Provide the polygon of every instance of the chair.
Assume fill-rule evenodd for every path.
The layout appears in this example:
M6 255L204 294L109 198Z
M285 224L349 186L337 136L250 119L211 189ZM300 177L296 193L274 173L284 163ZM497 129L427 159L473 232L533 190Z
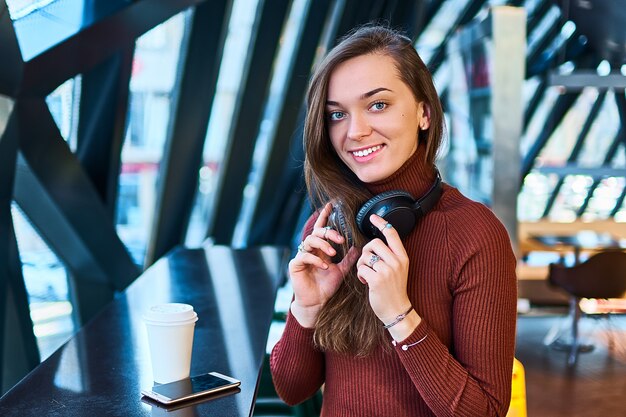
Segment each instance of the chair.
M616 250L611 250L594 254L584 262L571 267L567 267L560 264L550 264L548 279L551 284L564 290L569 296L569 316L571 320L571 344L567 347L569 351L568 362L570 366L576 364L578 353L590 350L594 347L580 344L578 333L578 326L581 313L579 303L582 298L595 298L599 299L620 298L626 296L626 253ZM558 341L557 337L549 343L545 343L551 345Z

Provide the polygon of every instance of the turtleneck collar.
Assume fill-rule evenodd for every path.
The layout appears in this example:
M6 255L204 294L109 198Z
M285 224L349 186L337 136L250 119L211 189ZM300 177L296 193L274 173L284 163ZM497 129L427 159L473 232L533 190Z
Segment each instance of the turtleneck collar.
M420 144L412 156L394 173L388 178L375 182L365 184L366 188L375 195L386 191L395 190L403 190L408 192L416 198L423 196L430 188L435 180L435 169L433 165L429 164L425 161L426 145Z

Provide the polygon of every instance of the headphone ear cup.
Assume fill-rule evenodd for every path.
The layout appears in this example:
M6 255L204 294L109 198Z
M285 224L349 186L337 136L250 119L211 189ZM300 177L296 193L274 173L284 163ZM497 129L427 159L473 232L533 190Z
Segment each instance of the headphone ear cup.
M340 204L335 204L329 218L329 225L342 234L347 240L348 246L352 246L353 241L347 224L346 218L343 212L342 208Z
M376 214L382 217L392 224L397 230L401 237L406 236L412 229L415 223L413 211L413 207L415 200L412 195L407 192L400 190L393 190L384 192L373 197L363 204L357 213L356 218L356 222L359 229L364 235L370 238L384 238L381 232L370 222L369 218L372 214ZM393 214L393 216L388 215Z

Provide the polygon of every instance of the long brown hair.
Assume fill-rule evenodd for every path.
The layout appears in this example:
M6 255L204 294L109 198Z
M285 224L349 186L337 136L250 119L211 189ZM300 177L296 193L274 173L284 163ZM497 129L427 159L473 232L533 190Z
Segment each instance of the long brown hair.
M307 98L308 109L304 129L305 162L304 167L305 178L312 204L317 208L330 201L335 202L336 210L341 210L344 223L342 233L349 238L342 249L346 254L348 241L360 249L367 241L358 230L354 219L358 209L372 195L365 186L337 155L329 139L326 112L327 93L330 76L338 65L352 58L369 54L379 54L388 56L394 60L398 76L412 91L416 101L424 103L430 117L430 128L420 133L420 141L426 144L426 162L432 165L441 142L443 131L443 114L440 102L430 73L412 45L411 40L393 29L377 25L367 25L356 29L344 37L339 44L332 49L316 69L310 82ZM385 334L382 325L369 306L367 287L360 282L356 275L356 268L352 268L337 291L327 302L319 313L314 336L315 343L322 349L361 356L371 353L373 349L384 341Z

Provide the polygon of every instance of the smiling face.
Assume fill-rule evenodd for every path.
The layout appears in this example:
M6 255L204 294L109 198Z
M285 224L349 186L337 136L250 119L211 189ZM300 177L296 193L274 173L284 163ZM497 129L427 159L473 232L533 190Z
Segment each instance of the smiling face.
M349 59L336 67L331 74L329 81L326 106L326 112L328 131L332 145L339 157L362 182L371 183L385 179L398 170L417 149L418 129L428 129L429 121L424 112L424 104L416 100L410 88L400 79L393 59L385 55L377 54L368 54Z

